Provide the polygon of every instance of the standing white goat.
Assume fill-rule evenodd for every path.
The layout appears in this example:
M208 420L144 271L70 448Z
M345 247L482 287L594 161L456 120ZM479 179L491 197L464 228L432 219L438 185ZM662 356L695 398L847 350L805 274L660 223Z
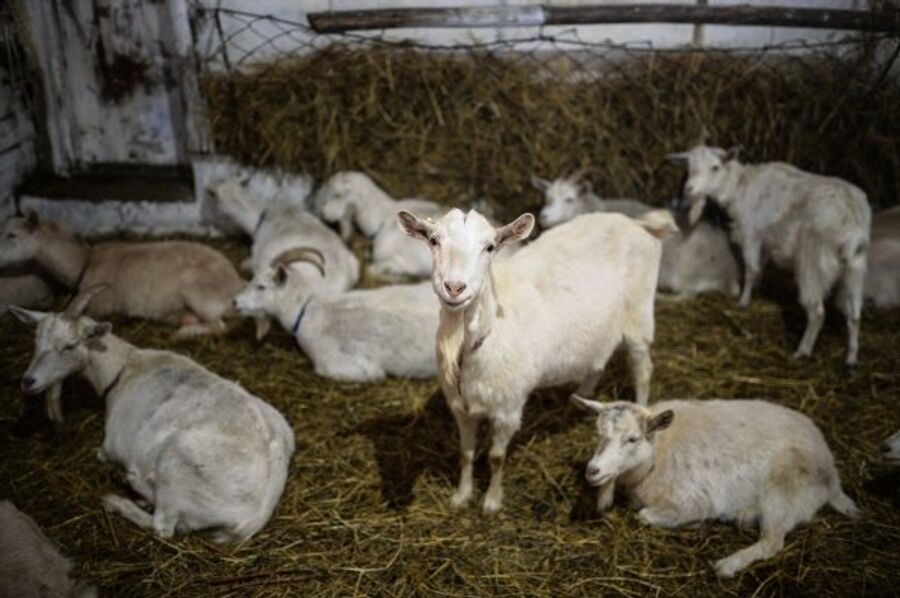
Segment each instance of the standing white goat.
M889 437L883 442L881 447L883 459L888 463L894 465L900 465L900 430Z
M427 248L407 238L394 224L394 219L399 210L415 211L425 217L439 217L447 212L447 208L436 203L419 199L394 200L365 174L353 171L336 173L314 195L314 206L325 222L339 224L342 237L346 240L350 238L354 225L372 241L371 258L373 274L383 277L410 276L425 277L431 272L431 259Z
M525 213L508 225L496 229L476 211L465 213L455 209L437 221L422 219L404 210L398 215L406 233L430 245L433 259L432 286L441 303L437 348L441 387L460 431L461 478L451 503L457 507L465 505L473 495L472 470L478 424L483 417L490 420L493 432L490 454L492 477L483 505L484 513L494 513L502 507L502 471L508 444L519 427L528 395L538 387L580 382L578 394L592 395L607 360L621 343L628 349L639 404L648 401L652 364L649 353L654 334L654 300L661 250L658 236L677 229L667 212L650 212L639 222L618 214L588 214L553 229L508 258L492 264L494 255L500 247L526 238L532 231L535 217Z
M662 401L649 408L624 402L602 403L575 398L577 403L597 414L598 446L586 469L587 482L600 488L598 508L601 512L612 505L614 486L619 486L639 510L639 518L649 526L674 527L706 520L736 521L741 526L758 523L762 534L758 542L716 562L716 574L728 578L757 560L769 558L782 549L785 535L798 525L807 522L826 504L852 518L858 511L853 501L844 494L830 449L816 425L801 413L769 402L749 400Z
M0 230L0 267L25 264L33 259L65 287L76 290L104 284L109 287L90 304L88 313L95 317L107 317L114 314L182 324L176 334L181 337L225 332L224 317L230 314L232 298L245 284L229 260L221 253L205 245L187 241L129 242L108 242L89 245L74 238L55 223L40 222L35 212L29 212L26 217L9 219Z
M329 292L309 281L305 273L295 268L299 263L318 271L315 276L325 276L330 266L320 253L311 248L294 248L277 257L269 268L256 274L245 290L236 297L235 306L243 313L261 313L278 319L286 330L290 331L305 354L312 360L317 374L338 380L362 382L379 380L388 375L407 377L432 377L438 372L432 343L438 324L438 304L427 283L389 286L343 293Z
M186 357L167 351L140 349L111 334L111 325L78 315L95 291L91 289L80 295L65 314L36 312L11 306L12 311L20 320L37 326L34 356L21 382L26 393L38 393L74 374L81 374L106 401L105 439L98 458L123 465L130 487L155 508L150 514L128 498L110 494L103 499L107 508L166 539L176 534L208 529L217 542L245 540L261 529L268 521L283 491L294 444L293 431L278 411L237 384L221 378Z
M97 595L93 587L79 583L71 577L72 562L60 553L30 517L17 509L11 502L5 500L0 503L0 598L91 598Z
M742 306L748 306L753 288L767 257L779 266L795 272L801 303L807 314L806 329L794 357L811 355L825 316L824 299L837 282L844 288L838 305L847 318L848 338L847 365L856 364L858 357L858 338L870 232L871 212L864 192L847 181L806 172L784 163L743 164L737 158L737 151L699 145L686 152L668 155L669 159L687 161L690 174L684 188L686 196L696 198L690 212L698 215L707 196L722 206L732 219L732 237L741 248L744 261L744 283L740 300Z
M900 306L900 206L874 214L872 222L870 247L863 293L864 298L878 309L890 309Z
M708 222L701 221L664 239L658 284L658 289L687 297L706 292L720 292L736 296L739 292L738 265L724 230ZM579 215L594 212L617 212L636 218L655 208L644 203L630 199L601 199L590 190L589 183L580 180L581 171L572 175L551 181L532 176L532 184L545 193L545 204L539 216L539 222L543 228L550 228L572 219Z
M254 275L262 273L268 269L276 257L293 248L302 247L310 248L318 252L329 265L324 274L307 261L297 261L291 267L305 279L302 285L310 289L316 287L326 292L341 292L353 288L359 281L359 262L336 233L322 223L317 217L294 204L285 202L271 202L259 213L251 231L252 243L249 265ZM220 209L239 223L243 205L255 203L252 195L235 180L220 184L215 191ZM262 338L269 331L269 318L262 313L247 309L241 313L255 318L257 323L257 338Z

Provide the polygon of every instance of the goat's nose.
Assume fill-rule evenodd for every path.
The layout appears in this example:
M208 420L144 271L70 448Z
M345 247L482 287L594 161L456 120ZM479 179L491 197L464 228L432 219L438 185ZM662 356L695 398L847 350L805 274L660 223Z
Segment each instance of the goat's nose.
M600 467L592 464L589 464L587 468L587 476L591 478L596 477L600 475Z
M22 379L21 383L21 387L23 391L29 391L35 386L36 382L34 378L30 376L27 376Z
M695 188L693 184L689 183L685 185L685 191L688 196L693 195L695 192Z
M887 453L891 452L892 448L890 444L888 442L884 442L880 445L880 449L882 453Z
M456 297L460 295L467 287L465 283L457 281L444 281L444 287L448 294L452 297Z
M238 306L238 299L233 297L232 302L233 307L237 308Z

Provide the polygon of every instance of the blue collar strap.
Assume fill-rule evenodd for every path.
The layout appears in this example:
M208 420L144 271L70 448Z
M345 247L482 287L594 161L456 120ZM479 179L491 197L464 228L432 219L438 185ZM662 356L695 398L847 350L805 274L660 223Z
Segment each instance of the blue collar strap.
M303 305L296 318L292 327L292 335L296 336L308 305L312 299L311 296Z

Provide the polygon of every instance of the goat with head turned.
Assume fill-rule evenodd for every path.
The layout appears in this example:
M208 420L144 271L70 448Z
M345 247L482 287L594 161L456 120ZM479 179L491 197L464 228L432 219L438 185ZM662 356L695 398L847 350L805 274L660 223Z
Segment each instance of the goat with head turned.
M123 465L130 487L155 508L150 514L128 498L107 494L104 506L140 526L166 538L176 534L204 530L212 532L215 541L238 541L251 537L267 523L282 493L294 444L293 431L278 411L237 384L221 378L186 357L167 351L139 349L111 333L111 325L80 315L95 289L89 289L63 314L46 313L10 307L20 320L36 326L35 354L23 378L23 388L30 393L40 392L72 375L82 375L106 402L105 435L99 458Z
M663 401L648 407L621 402L605 403L575 399L579 405L597 413L598 446L586 469L587 482L599 488L598 510L602 511L612 506L615 486L621 488L639 512L639 519L650 526L675 527L707 520L736 521L739 525L760 524L760 541L715 563L716 574L729 578L755 561L772 557L783 547L785 535L798 525L809 521L821 507L827 504L841 513L854 518L858 511L853 501L844 494L831 451L816 425L801 413L773 403L756 400Z
M710 222L700 221L664 239L658 286L658 290L674 293L683 299L705 292L718 292L735 295L739 292L738 275L738 265L724 230ZM551 181L532 176L532 184L545 193L545 204L540 214L539 221L543 228L550 228L572 219L579 215L594 212L615 212L637 218L655 208L644 203L630 199L601 199L591 191L590 183L583 180L585 169L571 175ZM673 218L680 212L673 209Z
M325 225L314 215L291 203L283 202L272 202L259 212L251 233L252 239L251 253L248 264L254 276L266 271L278 256L294 248L307 247L316 250L330 266L321 274L307 262L297 262L291 266L304 280L304 286L311 289L315 286L328 293L345 291L354 287L359 281L359 263L355 255L350 251L337 234ZM234 181L227 181L217 187L215 192L221 209L228 214L241 214L240 205L255 203L254 196ZM261 312L245 309L242 313L255 319L257 323L257 338L262 338L269 331L269 318Z
M346 240L350 239L354 224L372 243L371 257L373 274L383 277L409 276L424 277L431 272L431 260L428 250L408 238L392 224L399 210L414 211L426 217L438 217L446 213L447 208L433 202L419 199L394 200L369 177L361 172L340 172L333 176L321 186L314 196L313 206L325 222L339 225L342 237Z
M454 209L436 222L402 210L398 216L406 233L430 246L433 263L432 285L441 305L437 342L439 377L445 397L456 420L460 438L461 476L452 504L457 507L468 503L473 493L472 468L479 420L489 419L493 432L490 459L493 476L482 509L489 514L502 506L502 471L508 444L520 425L526 399L535 388L579 381L578 394L592 395L604 366L618 345L624 344L630 356L638 403L647 403L652 367L649 350L654 334L654 293L661 253L660 237L676 229L667 212L650 212L639 222L618 214L590 214L555 228L505 260L493 260L499 248L527 238L533 229L534 217L528 213L497 229L474 210L466 213Z
M185 337L225 332L224 317L230 315L232 298L244 285L231 262L220 252L199 243L180 241L134 242L107 242L90 245L74 238L58 225L40 221L33 211L24 217L9 219L0 230L0 268L35 261L64 286L76 291L105 283L109 288L88 306L88 313L96 318L120 315L181 324L176 335Z
M235 298L235 306L243 313L260 313L276 319L292 334L303 351L312 360L317 374L338 380L362 382L379 380L388 375L419 378L435 376L437 369L432 343L438 322L438 304L427 283L396 285L346 292L327 291L315 280L327 275L330 265L321 252L313 248L301 247L289 250L275 258L269 268L257 273L244 291Z
M891 309L900 307L900 207L895 207L875 214L872 221L871 235L866 274L863 290L863 296L866 302L877 309ZM840 293L845 292L842 286Z
M859 329L870 232L871 212L864 192L847 181L806 172L785 163L744 164L737 159L737 151L699 145L688 151L669 155L669 159L688 162L688 176L684 193L695 201L691 214L698 215L708 196L724 208L732 220L732 238L740 246L744 261L744 283L740 300L742 306L749 305L752 290L767 257L780 267L794 272L799 289L800 301L807 314L806 329L794 357L810 356L825 318L824 299L836 284L844 288L838 305L846 317L848 333L847 365L857 363Z

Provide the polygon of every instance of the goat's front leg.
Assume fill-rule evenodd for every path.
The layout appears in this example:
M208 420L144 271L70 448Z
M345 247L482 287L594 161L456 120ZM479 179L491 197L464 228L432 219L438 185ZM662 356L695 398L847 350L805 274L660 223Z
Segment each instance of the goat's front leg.
M488 515L496 513L502 508L503 494L503 470L508 446L513 436L520 426L520 420L516 418L503 418L497 417L492 423L492 444L489 455L491 470L491 477L489 487L483 502L483 512Z
M459 437L460 459L460 475L458 487L451 500L452 508L461 508L469 502L473 493L473 467L477 437L478 419L469 415L462 410L454 407L452 411L456 420Z
M759 241L748 239L748 235L745 235L742 249L742 253L744 264L744 282L739 302L740 307L749 307L753 288L757 281L761 270L761 247Z

